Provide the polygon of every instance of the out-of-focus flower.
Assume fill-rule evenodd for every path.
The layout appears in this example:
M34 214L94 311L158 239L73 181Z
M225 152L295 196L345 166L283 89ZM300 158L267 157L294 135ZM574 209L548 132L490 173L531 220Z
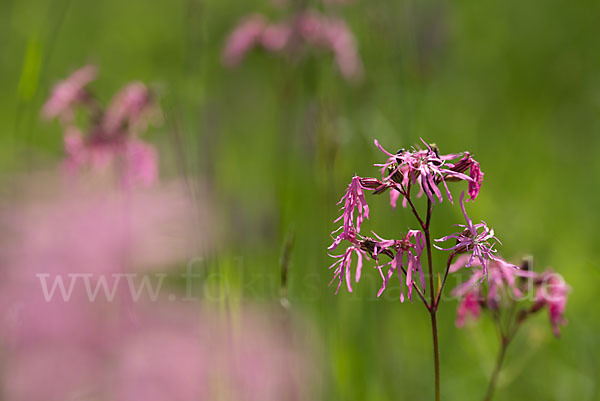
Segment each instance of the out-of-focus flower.
M459 298L456 323L459 327L463 325L466 314L471 313L473 317L477 317L481 307L498 312L509 307L516 302L523 302L532 297L525 297L528 294L535 297L533 304L527 309L522 309L517 318L518 323L528 315L547 307L553 332L557 338L560 334L559 326L566 324L564 314L569 288L561 276L550 270L539 274L529 270L521 270L516 266L498 257L494 257L488 264L487 275L487 286L481 285L484 274L480 259L472 260L470 278L452 290L452 295ZM454 273L467 266L470 256L463 254L450 266L449 273ZM526 280L530 280L533 286L529 286Z
M347 80L358 79L362 76L363 70L362 62L358 53L354 36L344 20L338 18L325 16L313 11L308 10L299 16L297 23L300 35L306 42L312 45L328 49L333 52L338 69Z
M474 224L467 214L464 205L464 191L460 198L460 205L466 221L466 225L461 224L457 225L465 230L461 232L452 234L435 240L437 242L444 242L452 239L456 240L456 245L449 248L443 248L436 246L436 248L446 251L453 251L457 253L467 252L471 255L465 265L467 267L471 266L477 258L483 269L483 276L487 276L487 269L488 261L495 259L494 254L496 251L494 248L495 242L500 242L494 235L493 229L490 229L484 221L478 224Z
M48 102L49 108L53 110L57 108L56 104L62 104L64 110L57 114L44 112L44 115L53 116L60 115L64 131L65 165L69 173L79 172L85 169L103 172L109 169L113 170L122 186L130 188L140 184L148 186L158 179L158 155L153 146L139 139L138 134L145 130L150 122L160 115L158 108L149 89L143 84L139 82L130 83L116 93L108 107L103 111L100 105L88 94L84 91L83 87L91 77L95 76L96 68L89 66L78 71L58 86ZM77 126L71 119L63 118L64 113L72 113L75 105L81 105L88 109L90 126L83 129Z
M291 38L293 32L292 28L289 24L284 22L285 23L275 23L267 25L264 29L261 36L261 43L264 48L268 51L274 52L278 52L284 50Z
M223 51L222 58L224 65L231 67L237 65L242 61L246 53L256 45L260 41L267 24L265 17L259 14L253 14L242 19L238 26L230 33Z
M544 307L548 309L549 317L553 332L556 337L560 337L560 325L566 325L567 321L564 317L564 312L567 300L567 295L569 291L569 287L561 276L552 271L546 271L538 277L538 284L536 292L536 300L530 311L533 312L537 311Z
M153 100L153 97L149 89L142 82L134 82L127 85L116 93L104 114L102 123L102 127L105 132L117 134L124 131L129 131L133 134L143 131L147 128L149 118L151 118L153 114L157 114L156 106Z
M42 115L48 119L59 117L67 121L73 120L73 107L78 104L86 100L87 96L85 89L87 85L97 77L97 68L92 65L87 65L77 70L64 80L58 83L53 87L51 95L42 108Z
M259 14L253 14L242 19L236 28L228 36L222 55L223 64L229 67L237 66L243 59L247 52L256 46L261 46L266 50L273 53L290 52L297 52L302 44L329 50L334 54L335 62L340 72L345 79L350 80L360 79L363 73L363 66L357 48L354 36L345 22L339 18L327 16L312 10L304 10L297 13L290 19L269 23L265 17Z
M461 327L463 326L468 315L469 315L474 319L478 319L481 310L477 291L468 291L459 302L459 305L457 311L456 326Z
M120 191L103 192L75 182L65 183L55 177L45 175L41 177L28 177L29 185L18 192L30 192L18 203L1 203L0 221L10 235L0 240L0 252L4 262L1 269L3 279L0 285L0 339L3 349L3 383L6 397L12 401L59 401L78 398L97 399L103 394L111 355L120 338L121 318L128 313L128 303L122 300L129 287L127 275L145 274L191 257L189 238L192 232L188 217L194 210L181 189L174 186L140 192L131 190L126 199ZM155 277L151 273L149 279L154 283Z
M463 298L471 293L475 293L478 299L491 309L498 309L501 300L504 296L515 297L520 297L523 295L517 280L520 277L531 277L531 272L520 270L517 266L505 261L499 257L495 257L488 261L486 271L483 269L481 260L479 258L471 260L472 256L468 254L462 254L450 265L449 272L451 274L456 272L465 267L471 267L471 277L465 282L453 289L452 295ZM487 292L485 295L481 291L481 283L487 271Z
M20 190L28 195L19 203L0 203L0 223L7 234L0 239L1 271L0 294L0 341L3 352L0 380L5 398L10 401L121 400L165 400L196 401L201 400L270 401L311 399L311 344L294 340L300 329L289 327L279 319L265 316L264 311L245 306L236 308L237 314L225 316L204 304L176 301L183 295L171 287L166 297L154 273L177 265L191 257L189 238L193 236L190 218L198 208L192 207L180 184L124 192L113 189L106 191L93 185L43 176L26 180L36 186ZM198 217L214 236L212 214L208 210ZM127 277L142 278L132 291ZM47 299L39 274L43 274L51 299ZM207 231L195 234L208 247ZM156 297L141 283L148 278ZM133 299L140 289L147 289L138 299ZM62 285L55 285L57 277L62 278ZM64 292L70 294L67 301L63 297Z

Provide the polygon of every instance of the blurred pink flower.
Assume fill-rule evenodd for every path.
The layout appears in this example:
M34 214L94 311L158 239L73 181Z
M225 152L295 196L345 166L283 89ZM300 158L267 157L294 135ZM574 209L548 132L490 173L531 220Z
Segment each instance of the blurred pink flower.
M3 355L0 379L6 399L12 401L61 401L73 399L100 399L109 401L148 400L210 401L221 398L240 401L269 401L310 399L312 361L310 343L292 340L290 325L277 317L266 317L264 311L243 306L235 316L225 316L205 305L175 301L180 295L177 288L170 288L169 297L159 294L155 302L149 294L134 301L126 283L116 289L111 301L102 290L92 301L85 285L74 285L68 302L63 299L58 288L48 302L37 274L45 274L50 288L56 277L61 276L68 292L71 273L89 277L92 288L98 288L104 276L109 288L114 288L113 274L148 273L176 265L189 258L189 238L193 235L190 223L194 210L179 184L127 192L106 190L84 183L58 181L45 176L22 181L33 184L22 189L26 196L19 202L0 202L0 222L9 234L0 238L0 253L2 257L0 292L0 337ZM215 235L210 210L197 217ZM304 338L301 323L293 332Z
M262 36L267 24L266 18L259 14L254 14L243 18L240 22L229 35L226 41L222 56L223 63L227 66L231 67L240 63L247 52L260 42Z
M561 276L552 271L547 271L539 275L538 281L539 283L536 292L536 300L532 308L532 313L544 307L548 309L549 317L553 332L556 337L560 337L560 325L566 325L567 321L564 317L564 312L566 307L567 297L569 291L569 287Z
M482 267L481 259L475 259L471 261L472 256L468 254L462 254L451 265L449 271L450 274L454 273L465 267L471 267L471 277L465 282L453 289L452 295L463 298L472 293L476 294L478 299L485 303L485 305L491 309L498 309L503 296L511 296L520 297L523 295L517 281L518 277L531 277L532 273L527 271L521 270L515 265L507 262L499 257L495 257L487 263L487 292L485 297L481 291L481 283L486 274Z
M346 22L338 18L330 19L324 22L325 30L325 38L326 46L330 48L334 54L336 63L343 77L349 80L357 80L363 77L363 66L362 61L358 53L355 37L347 25Z
M149 122L160 114L157 106L149 89L143 84L139 82L130 83L116 93L108 107L104 110L91 96L83 91L83 84L96 73L95 67L88 66L78 71L58 86L48 102L50 109L54 109L56 104L64 104L64 109L72 112L74 106L85 94L87 102L81 105L86 107L89 115L89 126L81 129L73 120L61 118L64 128L64 146L66 157L64 164L69 173L78 173L85 169L102 172L112 168L120 184L128 189L138 185L150 185L158 179L158 154L153 146L137 138L138 134L147 129ZM57 114L43 112L51 117Z
M146 86L140 82L133 82L128 84L116 93L104 114L102 125L104 131L110 133L118 133L122 131L129 131L136 133L147 129L148 119L152 113L156 114L156 109L153 100L152 94Z
M223 64L229 67L237 66L243 59L246 53L256 46L262 46L265 50L276 53L299 50L297 44L305 44L315 47L329 50L334 54L335 62L342 76L348 80L356 80L361 78L363 73L362 62L358 53L354 36L345 22L337 17L330 17L312 10L303 10L290 19L269 24L264 16L257 14L253 14L242 19L236 28L228 36L222 55Z
M86 98L85 86L95 79L97 75L97 68L92 65L87 65L73 72L68 78L58 83L53 87L51 95L42 108L42 115L48 119L59 117L68 121L72 120L73 116L73 106L85 100Z
M260 42L267 51L275 52L279 52L285 49L290 40L293 33L291 26L287 23L274 23L266 26L264 29L260 38Z
M455 324L458 328L463 326L468 315L475 319L479 318L481 308L478 297L478 291L468 291L459 302L459 305L457 311L457 316Z

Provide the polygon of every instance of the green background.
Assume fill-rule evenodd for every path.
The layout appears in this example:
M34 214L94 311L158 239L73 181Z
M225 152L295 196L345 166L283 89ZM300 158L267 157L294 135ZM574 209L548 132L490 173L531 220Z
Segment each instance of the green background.
M420 137L437 144L444 154L469 150L481 164L486 177L478 200L467 207L473 220L485 219L503 242L500 252L508 259L532 254L538 271L549 265L561 273L572 288L566 314L569 323L558 341L552 337L545 312L530 321L509 350L496 400L599 400L600 320L598 310L598 223L600 134L600 1L473 1L359 0L342 7L325 7L328 13L343 15L356 36L365 71L363 82L351 85L340 77L328 52L310 52L298 63L259 51L252 52L237 69L224 69L219 58L227 34L243 15L257 10L277 19L287 11L267 3L225 0L153 1L143 0L63 1L2 0L0 10L0 171L6 182L15 173L53 166L61 158L61 134L58 124L40 122L39 110L53 83L84 63L97 63L101 75L91 88L105 101L125 82L136 79L152 84L160 94L166 123L147 137L161 146L162 177L184 176L195 190L219 204L219 227L198 227L206 233L223 232L219 246L209 251L208 265L238 283L230 292L261 302L277 302L279 295L280 257L287 237L295 235L290 264L289 298L295 315L311 323L321 344L315 393L321 400L412 400L433 398L429 318L419 302L399 304L396 292L375 300L379 279L369 263L352 295L327 286L332 274L326 250L338 211L335 205L353 174L377 176L374 164L384 159L371 142L377 137L389 151L418 143ZM456 301L445 301L440 312L442 391L444 400L477 400L481 398L498 348L493 326L487 320L460 330L454 327ZM364 228L390 238L416 224L402 208L391 213L385 197L369 199L373 216ZM446 202L434 211L434 236L446 235L462 218L460 210ZM455 198L465 184L454 184Z

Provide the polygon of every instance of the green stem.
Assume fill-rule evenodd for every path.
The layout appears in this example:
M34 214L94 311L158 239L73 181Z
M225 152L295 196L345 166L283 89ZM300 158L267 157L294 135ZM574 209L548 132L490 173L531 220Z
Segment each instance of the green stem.
M498 326L500 334L501 346L497 358L495 366L490 379L484 401L491 401L504 360L507 348L515 336L524 319L517 318L512 327L508 326L504 335L499 315L494 317Z
M496 385L502 366L508 345L510 343L510 339L506 337L503 337L501 346L496 362L494 370L490 379L486 395L483 401L489 401L492 399Z
M434 358L434 373L435 395L435 400L440 401L440 374L439 351L438 333L437 324L437 303L439 300L434 291L434 278L433 271L432 248L430 233L430 224L432 212L432 202L428 198L427 207L427 215L424 222L420 216L410 197L405 195L413 213L421 226L425 236L428 264L430 303L426 302L424 298L422 298L430 314L432 331L433 348ZM408 191L404 191L406 195ZM450 262L447 263L449 267Z

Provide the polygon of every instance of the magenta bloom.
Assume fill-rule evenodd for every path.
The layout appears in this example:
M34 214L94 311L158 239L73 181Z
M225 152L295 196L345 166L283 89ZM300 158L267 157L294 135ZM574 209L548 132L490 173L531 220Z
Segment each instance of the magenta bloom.
M357 265L355 273L355 280L358 284L361 275L363 260L363 256L368 256L365 251L361 249L358 241L354 241L345 251L342 255L330 255L338 260L332 264L329 268L335 267L334 276L329 285L331 285L337 278L338 282L335 294L337 294L343 281L345 280L349 292L352 292L351 279L351 267L353 254L357 255Z
M51 95L42 108L42 115L48 119L59 117L65 120L72 120L73 116L73 106L86 100L87 94L84 87L96 78L97 72L97 68L92 65L87 65L77 70L64 80L58 83L53 87Z
M560 337L560 325L566 325L567 321L564 317L564 312L566 305L569 288L561 276L551 271L543 272L539 277L541 281L536 293L536 300L531 311L536 311L543 307L547 307L553 332L556 337Z
M369 218L369 209L364 194L363 187L361 184L361 178L355 175L352 179L345 194L343 195L338 204L343 203L344 204L342 208L343 212L334 222L337 222L343 219L342 232L337 237L329 249L332 250L344 239L351 240L355 237L355 233L359 233L363 220ZM355 209L357 210L356 223L355 222ZM339 231L339 229L332 233Z
M487 294L483 295L481 283L486 274L479 258L471 260L472 255L467 254L463 254L450 266L449 273L453 273L465 267L472 267L470 279L453 289L452 295L463 298L473 292L489 309L498 309L500 302L504 295L519 297L523 295L518 285L517 277L531 277L531 272L520 270L517 266L507 262L499 257L495 257L487 263Z
M467 214L464 205L464 191L460 198L460 205L466 220L466 225L457 224L464 229L462 232L449 235L435 240L437 242L443 242L452 239L456 239L456 245L448 248L435 247L441 250L458 252L466 252L470 253L470 257L465 266L470 267L475 259L478 259L483 269L483 276L487 276L487 269L488 261L495 259L493 255L496 251L494 248L495 243L490 242L495 241L500 242L494 235L493 229L488 228L487 224L483 221L478 224L474 224Z
M457 311L457 318L455 323L457 327L461 327L464 325L466 318L470 315L474 319L479 318L481 309L479 300L478 291L468 291L464 296L460 302Z
M475 200L479 193L483 179L484 173L481 171L479 163L473 160L470 169L470 176L473 180L469 182L469 189L468 191L472 201Z
M402 288L402 268L404 267L406 271L406 278L405 282L408 287L407 291L409 300L412 300L412 290L416 275L418 274L421 286L424 292L425 284L424 275L421 264L421 256L422 252L425 247L425 241L423 233L417 230L410 230L403 241L382 241L379 247L390 249L396 252L391 262L384 264L390 266L386 274L384 275L381 268L383 266L378 266L383 279L382 286L377 295L379 297L387 287L389 281L396 271L400 282L401 291L400 296L401 303L404 301L404 294Z
M448 200L452 203L453 199L445 180L464 180L471 183L474 179L457 170L453 164L445 165L447 161L458 157L453 154L440 156L438 151L423 141L427 149L410 151L402 150L396 154L392 154L386 150L375 140L375 145L388 156L386 163L376 165L381 167L383 181L391 180L397 183L395 189L400 194L391 193L391 203L394 208L399 195L408 193L410 186L418 183L420 188L419 197L423 192L433 203L437 201L442 202L442 194L438 186L439 182L443 183ZM402 205L407 206L404 200Z

